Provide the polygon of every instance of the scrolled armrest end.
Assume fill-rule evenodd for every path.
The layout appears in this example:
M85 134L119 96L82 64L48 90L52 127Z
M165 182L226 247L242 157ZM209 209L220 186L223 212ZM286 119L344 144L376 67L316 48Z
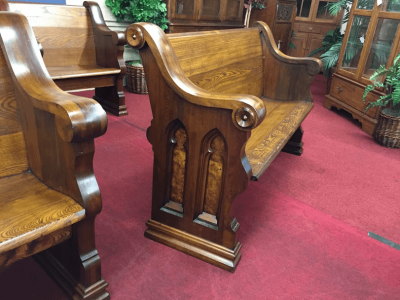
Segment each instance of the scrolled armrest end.
M72 103L70 101L63 103L57 105L57 111L55 114L56 118L55 119L57 130L61 138L66 142L81 142L91 140L104 134L107 129L107 117L105 112L99 104L85 98L76 97Z
M307 64L307 73L312 76L314 76L320 72L323 68L321 60L314 58L309 58L309 60Z
M243 101L245 105L238 108L232 112L232 118L234 123L239 129L244 130L249 130L253 129L259 125L264 119L266 114L266 109L264 103L260 99L255 97L251 97L253 101L250 103L246 103L249 101Z
M125 45L127 44L126 39L125 32L123 31L115 31L112 37L114 45Z
M137 25L136 24L132 24L127 27L127 28L125 32L126 40L127 43L132 47L136 49L140 49L144 46L145 42L145 38L141 28Z

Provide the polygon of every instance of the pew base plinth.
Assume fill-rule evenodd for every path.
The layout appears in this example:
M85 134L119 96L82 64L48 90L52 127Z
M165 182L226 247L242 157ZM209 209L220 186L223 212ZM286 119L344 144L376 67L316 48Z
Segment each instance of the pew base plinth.
M69 271L65 269L63 265L49 252L45 251L38 254L34 256L35 259L39 264L46 272L64 291L68 295L74 300L110 300L110 294L106 290L108 283L103 279L100 280L88 287L85 287L75 279Z
M230 249L206 240L185 232L166 225L150 219L146 224L148 228L144 233L145 237L197 258L201 260L228 271L234 272L241 258L240 250L242 246L238 241L233 249Z

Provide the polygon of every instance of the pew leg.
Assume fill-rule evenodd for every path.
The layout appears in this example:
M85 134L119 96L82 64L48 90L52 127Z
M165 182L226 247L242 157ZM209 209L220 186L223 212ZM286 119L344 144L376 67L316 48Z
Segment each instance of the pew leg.
M35 256L36 260L61 288L74 300L109 300L110 296L106 289L108 284L101 276L101 267L100 258L95 246L94 233L94 218L87 218L73 225L71 238L63 243L46 251L40 253Z
M302 146L303 146L302 138L303 134L303 130L300 126L289 140L285 146L282 150L282 152L284 152L300 156L302 154L303 150Z
M95 88L95 95L93 98L102 105L103 109L117 116L127 115L127 108L125 104L125 96L123 90L123 77L119 76L116 80L116 85L108 87L103 87Z

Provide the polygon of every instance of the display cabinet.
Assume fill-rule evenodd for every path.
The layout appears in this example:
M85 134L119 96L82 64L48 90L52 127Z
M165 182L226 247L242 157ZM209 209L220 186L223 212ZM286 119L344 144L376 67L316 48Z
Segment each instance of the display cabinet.
M294 31L294 35L291 40L296 48L290 48L288 54L292 56L301 57L307 56L312 50L322 46L322 40L328 31L339 26L343 14L341 13L334 17L330 15L326 6L330 2L336 2L336 0L297 0L297 13L293 29Z
M163 0L167 5L167 17L169 21L169 27L168 32L171 33L219 29L238 28L243 28L243 18L244 0Z
M365 109L369 103L376 100L384 92L380 90L375 90L368 95L364 104L362 97L366 85L371 84L370 77L375 70L381 65L390 66L400 49L400 32L399 28L400 18L400 0L385 0L381 1L369 0L355 0L352 7L349 20L339 58L337 70L333 75L329 94L325 96L324 106L329 109L333 106L347 111L351 113L353 117L361 122L363 130L369 134L372 134L378 118L379 110L376 106L364 113Z
M265 9L252 9L251 14L250 21L250 25L256 21L262 21L266 23L270 28L274 36L274 39L279 48L283 53L287 54L289 49L289 43L292 35L292 31L294 23L296 16L297 7L296 0L267 0Z

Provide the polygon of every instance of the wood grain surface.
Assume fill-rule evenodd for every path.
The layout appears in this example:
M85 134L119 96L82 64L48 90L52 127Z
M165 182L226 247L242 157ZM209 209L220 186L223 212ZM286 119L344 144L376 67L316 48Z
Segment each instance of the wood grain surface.
M157 26L145 23L136 23L126 29L127 40L130 45L139 49L143 60L153 116L151 125L146 132L154 153L152 211L145 236L229 271L234 271L240 258L240 244L236 240L236 232L240 224L231 214L232 200L246 189L250 178L256 180L282 150L299 155L302 151L301 135L300 125L313 106L310 85L314 76L321 68L320 60L312 58L292 58L281 53L274 42L271 31L264 23L258 23L255 28L165 35ZM181 210L167 201L171 185L176 186L177 171L170 167L172 161L184 161L171 151L169 130L178 124L185 129L187 137L184 149L186 163L174 165L180 171L179 184L183 206Z
M260 97L262 94L262 81L263 77L262 54L261 42L259 38L259 31L255 28L250 29L215 31L200 33L174 34L168 35L169 40L179 61L180 66L187 77L197 86L209 91L240 94L248 94ZM190 43L191 47L184 47ZM241 55L238 53L246 53L246 55ZM234 47L235 51L231 51Z
M92 1L86 1L83 6L76 6L28 3L9 3L9 10L24 14L28 19L33 29L36 38L43 49L43 60L52 78L60 88L68 91L78 89L95 88L96 100L112 113L118 115L126 114L125 100L122 81L126 71L123 55L125 40L124 33L111 31L105 24L101 11L97 3ZM103 80L106 75L108 80Z
M101 266L94 240L94 221L102 206L99 189L93 171L94 138L103 134L108 126L105 112L97 102L91 99L74 96L62 91L51 79L48 73L32 30L25 16L10 12L0 12L0 141L0 269L10 266L13 262L45 250L54 252L55 260L44 264L56 264L66 270L61 274L53 274L53 278L59 282L62 287L67 281L74 287L68 290L72 299L110 299L106 290L107 284L101 277Z
M71 226L68 226L40 237L32 242L26 243L7 252L0 252L0 270L5 268L9 266L13 263L21 259L28 257L52 247L66 240L71 237Z

